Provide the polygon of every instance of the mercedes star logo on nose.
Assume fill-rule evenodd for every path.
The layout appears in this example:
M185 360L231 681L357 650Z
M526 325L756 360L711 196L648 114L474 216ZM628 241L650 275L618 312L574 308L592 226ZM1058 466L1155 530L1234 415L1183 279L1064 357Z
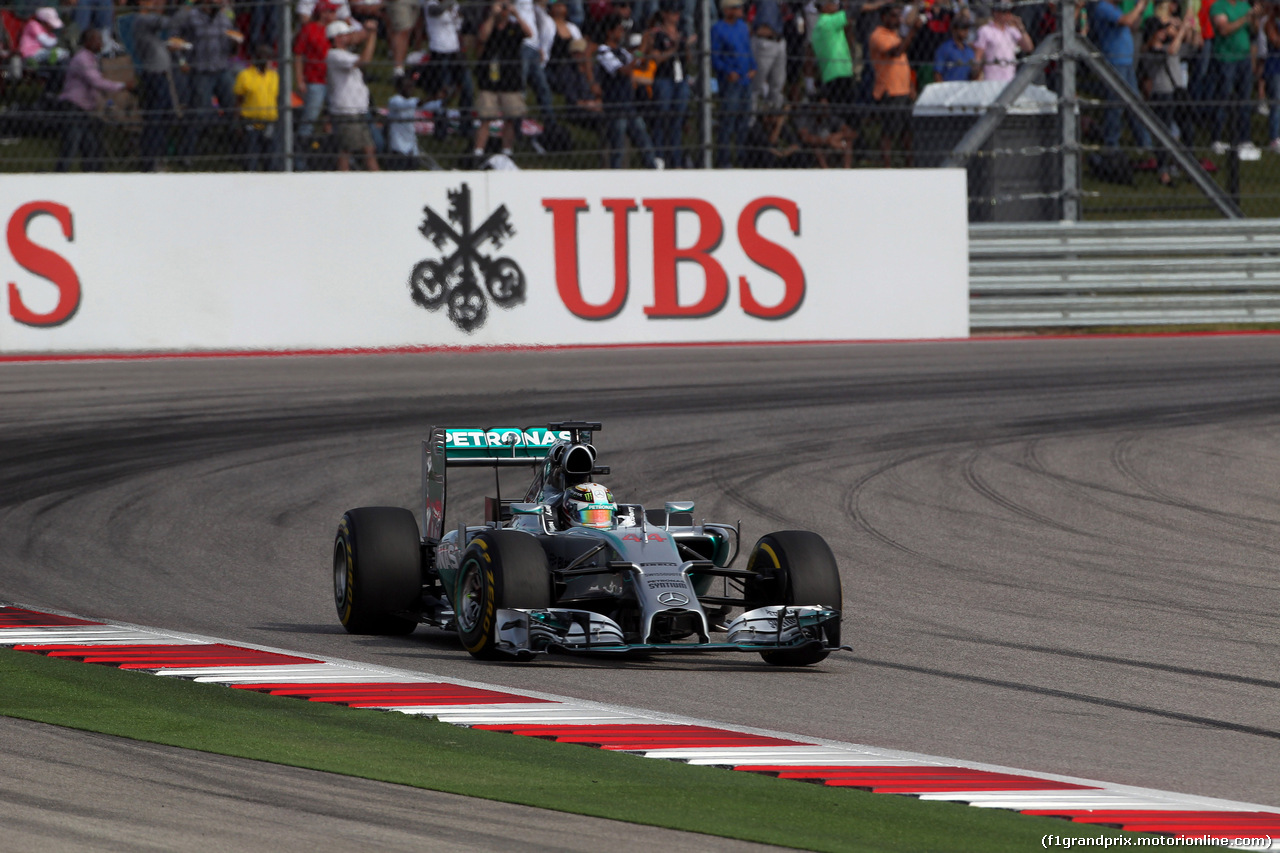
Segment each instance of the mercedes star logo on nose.
M672 606L688 604L689 599L685 595L678 592L669 592L658 594L658 601L665 605Z

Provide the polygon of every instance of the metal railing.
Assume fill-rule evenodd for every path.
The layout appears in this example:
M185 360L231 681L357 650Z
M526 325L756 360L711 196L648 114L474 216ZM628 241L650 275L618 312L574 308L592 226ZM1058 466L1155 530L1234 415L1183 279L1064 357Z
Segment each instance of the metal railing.
M1263 324L1280 323L1280 219L1168 222L1002 224L970 226L970 326L975 330L1152 325Z

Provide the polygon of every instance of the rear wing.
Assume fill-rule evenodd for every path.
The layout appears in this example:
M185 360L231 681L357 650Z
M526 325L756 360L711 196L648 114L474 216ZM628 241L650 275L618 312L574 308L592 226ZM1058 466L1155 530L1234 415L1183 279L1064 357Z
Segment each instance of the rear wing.
M593 432L601 429L601 424L584 422L561 422L542 427L432 427L428 437L422 444L422 459L423 507L421 532L425 539L438 540L443 536L447 487L447 469L460 467L517 467L534 468L544 460L551 446L558 442L589 443Z
M561 440L572 440L574 436L569 429L556 430L540 427L500 428L438 428L444 435L444 447L447 465L451 467L476 466L482 467L512 465L516 466L535 465L545 457L551 445Z

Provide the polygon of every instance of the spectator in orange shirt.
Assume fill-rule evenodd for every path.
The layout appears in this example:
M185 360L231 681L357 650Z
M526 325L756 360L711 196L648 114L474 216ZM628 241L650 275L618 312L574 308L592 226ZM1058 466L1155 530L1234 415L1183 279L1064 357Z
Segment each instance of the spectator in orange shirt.
M911 165L910 105L913 99L913 87L907 51L922 27L923 19L913 14L906 37L900 35L902 27L902 7L896 4L883 7L880 24L869 37L869 51L874 75L873 98L879 108L881 127L880 144L884 168L891 167L891 153L894 141L899 140L907 159L907 165Z

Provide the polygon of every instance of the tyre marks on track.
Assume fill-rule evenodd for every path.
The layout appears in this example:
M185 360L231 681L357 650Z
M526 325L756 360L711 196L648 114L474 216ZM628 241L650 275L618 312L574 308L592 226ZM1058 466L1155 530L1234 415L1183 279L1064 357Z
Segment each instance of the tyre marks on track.
M883 479L891 477L902 469L920 460L939 455L940 451L927 451L897 456L858 478L846 491L842 501L846 514L858 528L879 542L894 550L936 567L946 569L960 569L951 563L912 547L874 522L864 504L873 484L878 484Z

